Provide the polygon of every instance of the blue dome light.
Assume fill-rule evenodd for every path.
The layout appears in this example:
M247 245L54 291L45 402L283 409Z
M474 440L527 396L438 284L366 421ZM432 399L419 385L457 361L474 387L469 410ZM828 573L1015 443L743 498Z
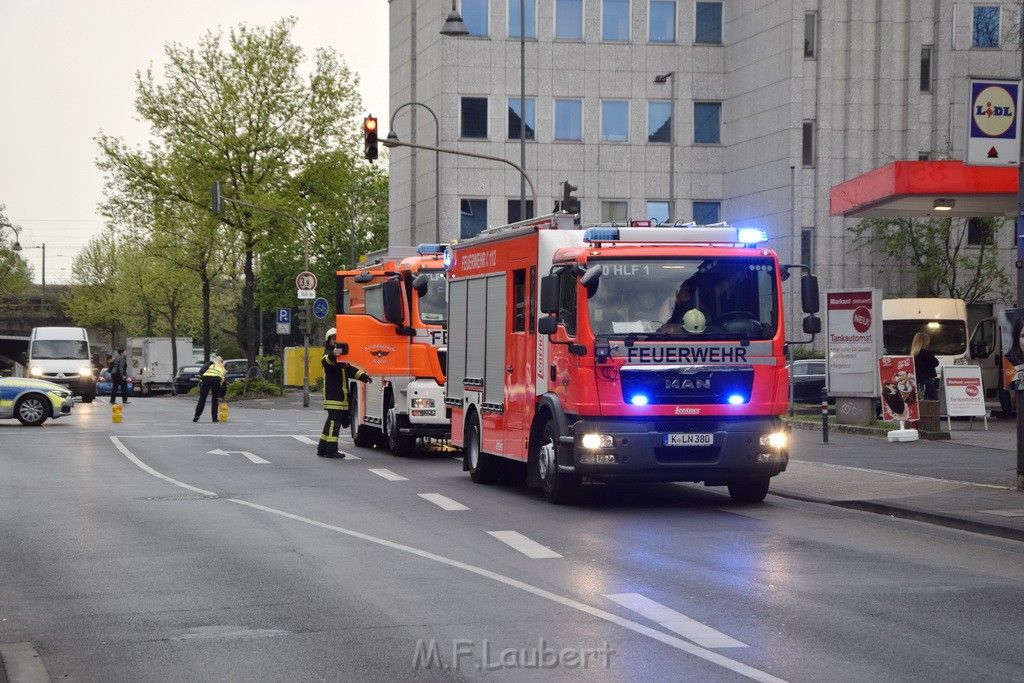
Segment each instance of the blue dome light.
M745 403L745 398L741 395L734 394L728 397L728 403L732 405L740 405Z
M633 396L630 400L631 404L637 406L644 406L648 404L648 397L642 394L638 394Z

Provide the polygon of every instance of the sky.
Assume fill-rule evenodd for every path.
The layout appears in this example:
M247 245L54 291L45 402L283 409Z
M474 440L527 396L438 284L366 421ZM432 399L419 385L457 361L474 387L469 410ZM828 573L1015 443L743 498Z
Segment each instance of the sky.
M20 228L21 255L34 267L34 282L41 283L43 247L45 243L47 284L69 283L73 258L105 225L97 207L102 200L103 176L95 165L99 150L93 138L100 132L123 138L133 147L148 141L148 128L135 119L135 72L154 65L154 73L160 75L166 62L163 49L170 41L194 48L207 31L227 30L237 25L264 26L290 15L299 20L291 36L311 61L316 47L333 47L360 79L359 89L366 113L388 120L388 3L384 0L95 0L0 0L0 201L10 222ZM8 242L13 236L9 228L0 228Z

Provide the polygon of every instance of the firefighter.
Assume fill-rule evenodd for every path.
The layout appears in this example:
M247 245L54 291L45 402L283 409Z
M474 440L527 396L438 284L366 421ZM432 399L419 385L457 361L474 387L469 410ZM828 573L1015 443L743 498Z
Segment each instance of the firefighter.
M325 349L321 361L324 372L323 407L328 413L317 449L317 456L332 458L345 458L344 454L339 452L338 439L341 427L349 427L348 381L350 377L367 383L373 381L369 375L339 360L335 352L336 340L336 328L330 328L325 335Z
M211 395L211 410L212 422L219 422L218 415L218 398L226 379L226 370L219 355L215 355L200 369L200 393L194 416L193 422L198 422L204 409L208 394Z

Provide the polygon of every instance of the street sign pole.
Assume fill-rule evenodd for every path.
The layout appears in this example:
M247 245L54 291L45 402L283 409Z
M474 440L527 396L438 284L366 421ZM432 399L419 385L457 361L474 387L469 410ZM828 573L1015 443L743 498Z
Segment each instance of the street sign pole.
M309 300L306 299L304 303L305 318L304 347L304 388L303 407L309 407L309 358L310 312Z

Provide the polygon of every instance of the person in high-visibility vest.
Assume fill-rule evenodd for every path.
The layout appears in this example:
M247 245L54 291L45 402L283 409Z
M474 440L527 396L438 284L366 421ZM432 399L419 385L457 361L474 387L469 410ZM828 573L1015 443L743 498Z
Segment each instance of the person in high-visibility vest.
M336 458L344 458L344 454L339 452L338 439L341 428L350 426L349 418L348 385L350 377L367 383L372 382L372 378L366 373L355 368L346 362L340 361L335 353L336 339L336 329L332 328L327 331L325 338L325 349L321 361L324 372L324 390L323 407L328 414L318 445L317 455L321 457Z
M201 385L199 399L195 411L193 422L198 422L204 409L208 394L212 394L211 405L212 422L219 422L218 415L218 400L222 387L226 380L226 369L220 356L215 354L200 370Z

